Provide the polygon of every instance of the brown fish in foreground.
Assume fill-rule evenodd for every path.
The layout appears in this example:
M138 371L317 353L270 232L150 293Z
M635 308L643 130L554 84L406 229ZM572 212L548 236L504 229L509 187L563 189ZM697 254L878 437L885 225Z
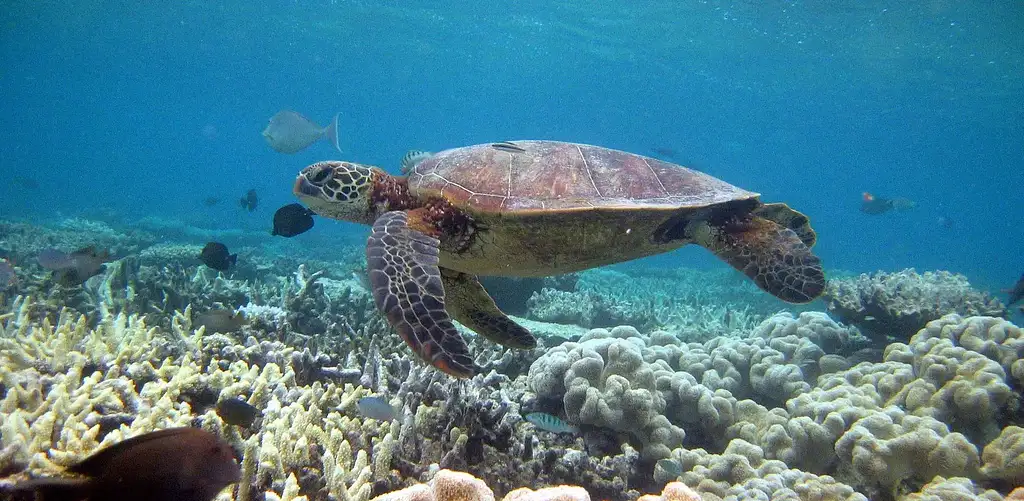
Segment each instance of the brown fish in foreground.
M94 246L89 246L70 253L65 253L55 249L43 249L37 257L38 262L42 267L52 271L55 280L62 285L71 286L80 285L90 278L100 273L103 269L104 263L112 261L109 250L98 251Z
M166 429L133 437L101 450L67 469L69 473L80 475L85 478L40 478L17 484L12 488L16 492L34 492L38 501L78 501L87 499L91 501L209 501L228 485L240 480L240 468L235 459L232 447L215 435L202 429L185 427Z
M292 154L300 151L320 140L326 140L341 153L338 137L338 114L335 115L330 125L322 127L297 112L283 109L272 117L262 134L269 145L275 150L281 153Z
M228 333L236 332L249 323L243 313L236 313L231 310L221 309L215 309L203 313L195 317L193 324L193 328L206 327L206 333L211 334L215 332Z

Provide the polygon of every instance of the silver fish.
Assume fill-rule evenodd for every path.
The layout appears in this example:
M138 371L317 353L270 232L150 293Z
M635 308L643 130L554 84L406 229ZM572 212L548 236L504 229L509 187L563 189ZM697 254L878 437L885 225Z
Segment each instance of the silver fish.
M526 414L525 419L539 429L557 434L566 433L578 433L579 429L572 425L557 417L547 413L537 412Z
M399 410L392 406L384 398L375 396L370 396L361 398L357 402L357 408L362 415L369 418L384 421L393 421L399 413Z
M434 155L432 152L417 150L409 150L403 157L401 161L401 172L404 174L409 174L416 165Z
M335 115L330 125L322 127L297 112L283 109L272 117L262 134L269 145L275 150L282 153L291 154L299 152L314 143L322 139L326 140L341 153L338 137L338 115Z
M527 151L525 149L511 142L507 141L502 142L494 143L490 146L496 149L502 151L513 153L523 153Z

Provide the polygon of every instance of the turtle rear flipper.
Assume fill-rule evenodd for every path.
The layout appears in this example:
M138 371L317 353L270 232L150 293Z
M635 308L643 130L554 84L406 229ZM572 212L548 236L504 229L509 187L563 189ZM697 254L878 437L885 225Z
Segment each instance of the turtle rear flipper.
M438 263L439 240L409 227L407 212L393 211L381 215L374 224L367 245L367 269L372 292L376 305L403 339L417 355L440 370L456 377L470 377L475 374L477 367L470 356L466 343L458 332L445 308L445 292Z
M511 348L522 349L534 348L537 343L530 331L513 321L497 307L476 276L447 269L440 269L445 290L448 311L456 320L495 343Z
M819 259L793 230L768 219L754 215L748 218L718 222L701 221L693 223L688 230L695 242L709 249L722 259L749 277L762 289L785 301L793 303L807 303L821 295L825 286L824 273Z

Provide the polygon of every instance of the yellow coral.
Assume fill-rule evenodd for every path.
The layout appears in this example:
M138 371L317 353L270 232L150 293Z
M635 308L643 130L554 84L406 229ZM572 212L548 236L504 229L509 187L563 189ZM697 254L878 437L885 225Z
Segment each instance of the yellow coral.
M1008 426L1002 430L1001 434L984 448L982 456L983 466L981 472L989 478L1001 479L1007 481L1012 485L1024 485L1024 428L1016 426Z
M441 469L427 485L421 484L378 496L374 501L495 501L494 493L483 481L467 473Z

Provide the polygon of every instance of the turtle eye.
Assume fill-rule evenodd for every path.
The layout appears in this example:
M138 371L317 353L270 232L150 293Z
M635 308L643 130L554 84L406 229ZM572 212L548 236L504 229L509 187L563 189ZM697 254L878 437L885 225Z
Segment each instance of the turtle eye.
M318 184L323 183L329 176L331 172L329 168L321 167L314 173L310 180L312 182Z

